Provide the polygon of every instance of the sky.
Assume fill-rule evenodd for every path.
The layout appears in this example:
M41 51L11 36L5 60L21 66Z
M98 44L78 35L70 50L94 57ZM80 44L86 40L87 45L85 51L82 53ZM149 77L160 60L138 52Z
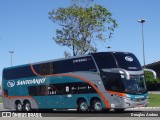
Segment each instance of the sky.
M2 77L2 72L3 68L11 66L11 55L8 51L15 51L12 55L12 62L13 66L31 63L49 60L60 58L64 58L64 50L69 51L69 48L56 45L53 39L56 29L60 27L51 21L48 17L48 12L61 7L66 7L70 5L70 0L0 0L0 81ZM160 20L160 14L159 16L160 8L160 0L95 0L96 3L102 5L112 13L112 17L118 22L118 27L115 31L112 38L105 43L96 44L99 52L108 51L107 46L111 46L110 51L118 51L131 52L135 54L143 66L142 36L141 32L142 28L141 23L138 23L137 20L142 19L148 20L144 24L144 32L145 54L145 60L147 64L160 60L160 55L158 51L160 51L159 47L160 34L159 36Z

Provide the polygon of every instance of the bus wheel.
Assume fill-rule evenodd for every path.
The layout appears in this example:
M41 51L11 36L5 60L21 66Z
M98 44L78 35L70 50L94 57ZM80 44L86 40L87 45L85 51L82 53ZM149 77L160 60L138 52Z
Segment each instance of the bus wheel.
M16 109L16 111L20 111L18 112L22 111L23 108L21 102L17 102L15 105Z
M94 99L96 100L93 100L91 104L93 112L94 111L102 111L103 110L102 103L99 99Z
M28 101L24 103L24 109L23 107L24 111L28 112L32 110L31 107L31 105L29 101Z
M87 102L85 100L81 100L78 102L78 106L77 110L80 111L84 111L82 112L88 111L88 107L89 109Z

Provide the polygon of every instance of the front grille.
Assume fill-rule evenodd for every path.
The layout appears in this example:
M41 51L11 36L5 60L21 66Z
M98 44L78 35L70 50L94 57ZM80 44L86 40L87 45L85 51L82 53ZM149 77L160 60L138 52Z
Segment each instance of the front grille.
M147 100L144 98L132 98L131 100L135 102L141 102Z

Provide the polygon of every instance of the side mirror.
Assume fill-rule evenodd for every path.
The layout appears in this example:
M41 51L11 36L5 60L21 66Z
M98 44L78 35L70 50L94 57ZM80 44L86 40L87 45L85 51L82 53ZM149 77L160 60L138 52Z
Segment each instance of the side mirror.
M144 68L143 70L145 71L152 72L152 73L154 77L155 80L157 77L157 75L155 71L151 69L148 69Z
M119 73L124 74L125 74L126 79L129 80L130 79L130 75L129 72L126 71L126 70L119 68L113 68L109 69L102 69L103 72Z

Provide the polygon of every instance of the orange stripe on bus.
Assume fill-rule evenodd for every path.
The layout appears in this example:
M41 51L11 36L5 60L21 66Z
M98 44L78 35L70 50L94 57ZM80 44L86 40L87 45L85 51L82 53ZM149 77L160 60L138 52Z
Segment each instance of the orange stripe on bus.
M8 99L13 99L18 98L22 99L24 98L28 98L35 99L30 96L7 96Z
M126 97L126 94L125 93L121 93L112 91L107 90L106 92L107 92L111 94L118 95L116 96Z
M93 87L102 99L106 107L107 108L111 108L110 104L109 103L106 99L102 92L91 82L85 78L71 74L57 74L45 75L41 75L37 73L32 65L30 65L32 71L35 75L40 76L65 76L77 78L84 81Z

